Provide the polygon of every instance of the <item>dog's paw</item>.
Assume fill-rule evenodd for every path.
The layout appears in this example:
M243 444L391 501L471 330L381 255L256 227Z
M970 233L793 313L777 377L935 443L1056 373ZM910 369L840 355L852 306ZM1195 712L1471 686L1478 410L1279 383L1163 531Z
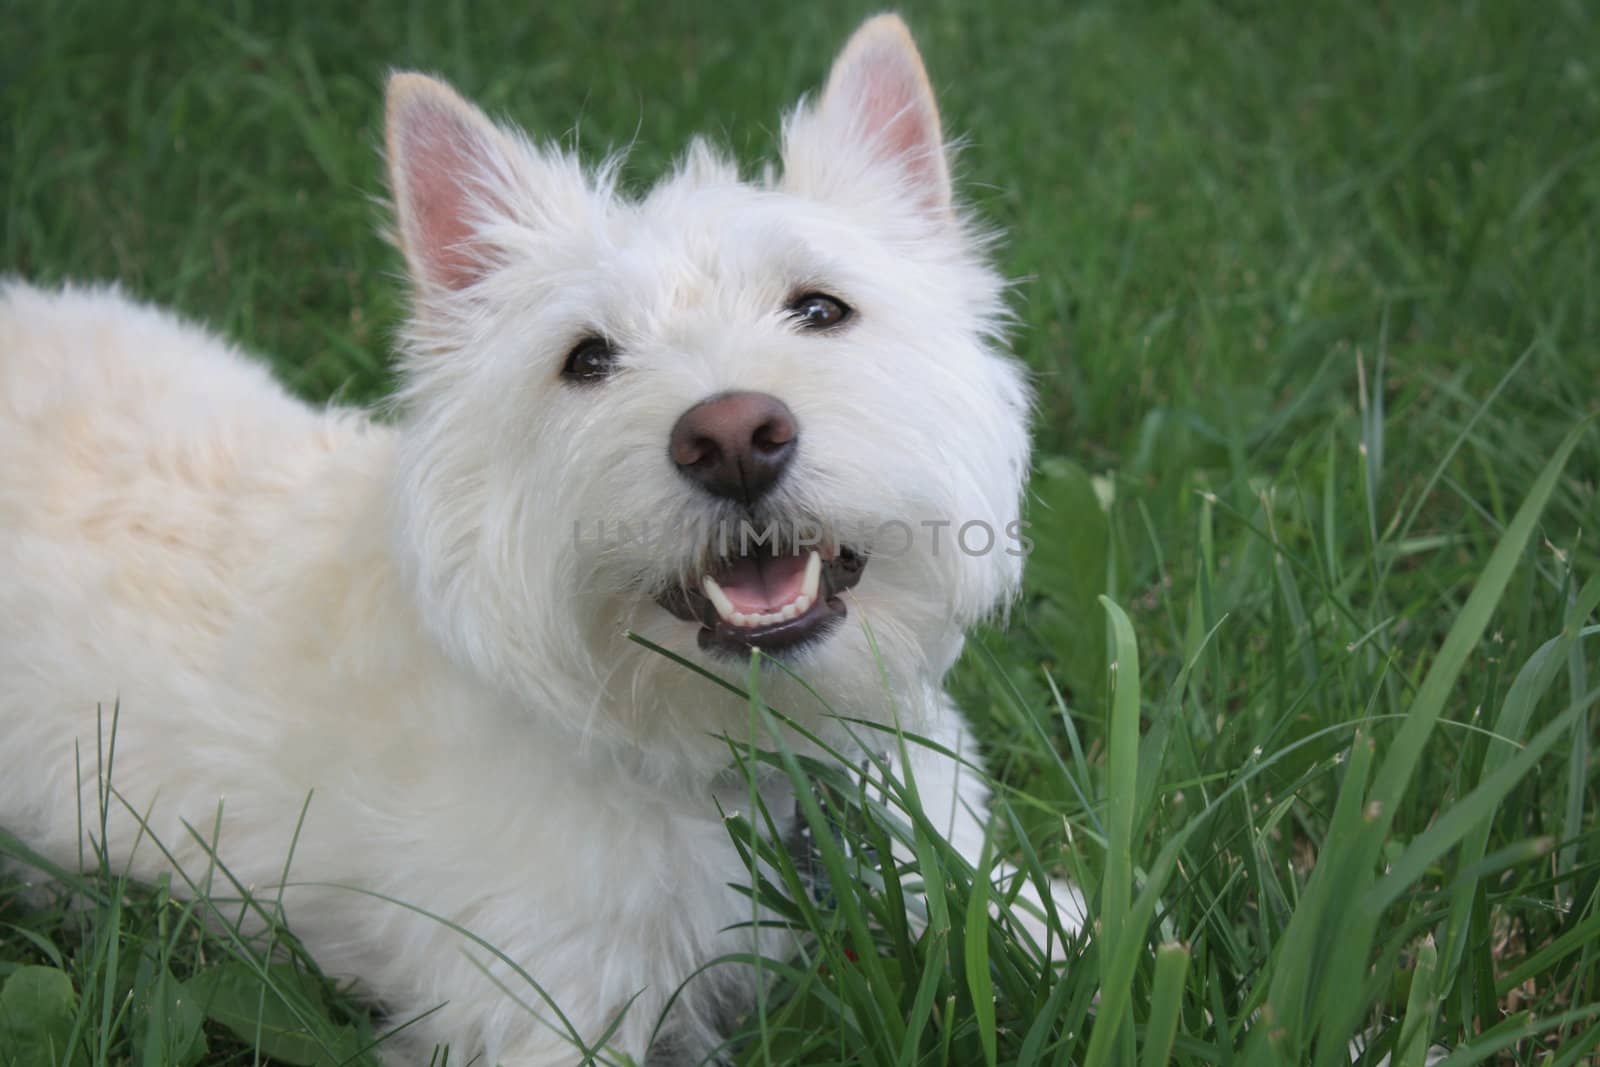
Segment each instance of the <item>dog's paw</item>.
M1019 926L1043 951L1048 947L1051 962L1061 962L1067 958L1067 946L1083 928L1087 914L1085 901L1080 891L1070 883L1054 879L1049 882L1050 900L1054 913L1054 923L1037 885L1022 872L1006 867L997 872L996 887L1009 897L1014 883L1018 883L1009 911Z

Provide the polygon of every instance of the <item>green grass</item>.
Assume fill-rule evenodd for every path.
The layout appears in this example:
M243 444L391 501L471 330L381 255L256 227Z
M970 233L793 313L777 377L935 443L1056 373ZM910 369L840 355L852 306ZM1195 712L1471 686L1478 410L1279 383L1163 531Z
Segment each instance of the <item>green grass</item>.
M1007 629L979 634L951 680L1005 785L1003 849L1032 871L1066 871L1089 892L1095 924L1051 973L925 822L837 783L819 790L848 850L817 825L833 894L816 900L785 875L756 892L812 934L742 1034L742 1064L1331 1064L1347 1062L1350 1035L1369 1034L1365 1063L1418 1064L1431 1043L1454 1051L1448 1063L1594 1064L1600 1015L1600 833L1596 821L1596 623L1600 365L1600 12L1578 0L1287 4L933 1L907 6L952 129L968 137L960 168L980 211L1009 232L1003 264L1019 285L1017 348L1040 384L1029 586ZM266 356L305 397L375 400L390 387L388 344L400 306L397 256L375 236L381 76L391 66L437 70L490 109L592 152L632 143L631 176L644 184L694 130L710 129L750 160L771 149L779 109L820 80L835 46L868 8L857 4L135 3L9 4L0 38L2 270L35 278L108 278L209 321ZM334 1062L376 1036L369 1022L292 947L277 968L201 919L242 895L215 871L208 903L90 878L78 907L0 886L0 1019L62 1020L78 1064L193 1063L194 992L209 991L203 1064L252 1063L254 1043L292 1062ZM907 927L886 856L897 833L930 870L928 934Z

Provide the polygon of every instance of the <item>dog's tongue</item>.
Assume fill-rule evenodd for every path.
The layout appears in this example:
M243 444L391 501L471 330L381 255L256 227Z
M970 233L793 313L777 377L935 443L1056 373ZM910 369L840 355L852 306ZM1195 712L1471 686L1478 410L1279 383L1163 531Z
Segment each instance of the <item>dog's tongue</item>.
M713 576L736 610L745 613L766 613L780 610L799 596L802 590L806 566L806 556L759 556L738 559Z

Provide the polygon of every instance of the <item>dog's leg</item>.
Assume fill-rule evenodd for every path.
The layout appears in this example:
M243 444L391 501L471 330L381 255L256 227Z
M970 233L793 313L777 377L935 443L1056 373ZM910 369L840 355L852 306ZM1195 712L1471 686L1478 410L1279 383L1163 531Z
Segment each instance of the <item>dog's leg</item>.
M977 769L982 765L977 743L964 719L946 698L942 698L935 719L920 736L954 754L955 759L930 746L906 739L903 761L897 754L893 759L897 774L913 780L926 815L962 856L975 865L980 861L989 821L989 784L986 776ZM1085 902L1076 887L1057 879L1051 882L1051 895L1060 928L1048 939L1047 913L1035 884L1011 864L1002 862L993 866L990 876L997 890L1008 893L1016 880L1022 880L1013 911L1039 946L1053 945L1052 954L1058 958L1065 937L1076 933L1085 922ZM925 878L936 872L924 872Z

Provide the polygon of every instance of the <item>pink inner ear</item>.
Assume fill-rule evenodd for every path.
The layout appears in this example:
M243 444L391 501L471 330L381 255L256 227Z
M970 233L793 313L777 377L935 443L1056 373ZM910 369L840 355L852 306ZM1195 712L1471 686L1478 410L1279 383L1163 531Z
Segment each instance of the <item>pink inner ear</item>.
M840 96L854 113L854 124L880 158L897 163L919 187L930 207L948 207L949 189L939 116L919 60L914 53L892 44L885 47L869 47L848 58L848 65L830 85L829 97Z
M927 164L936 161L941 142L937 119L922 97L920 84L903 77L905 72L879 72L867 85L869 95L863 106L864 118L869 130L874 131L874 139L883 152L920 171L927 170Z
M451 289L461 289L481 278L484 268L482 256L475 249L474 214L484 192L482 173L485 155L491 150L477 130L447 106L418 101L401 116L397 144L401 174L402 218L409 251L429 280Z

